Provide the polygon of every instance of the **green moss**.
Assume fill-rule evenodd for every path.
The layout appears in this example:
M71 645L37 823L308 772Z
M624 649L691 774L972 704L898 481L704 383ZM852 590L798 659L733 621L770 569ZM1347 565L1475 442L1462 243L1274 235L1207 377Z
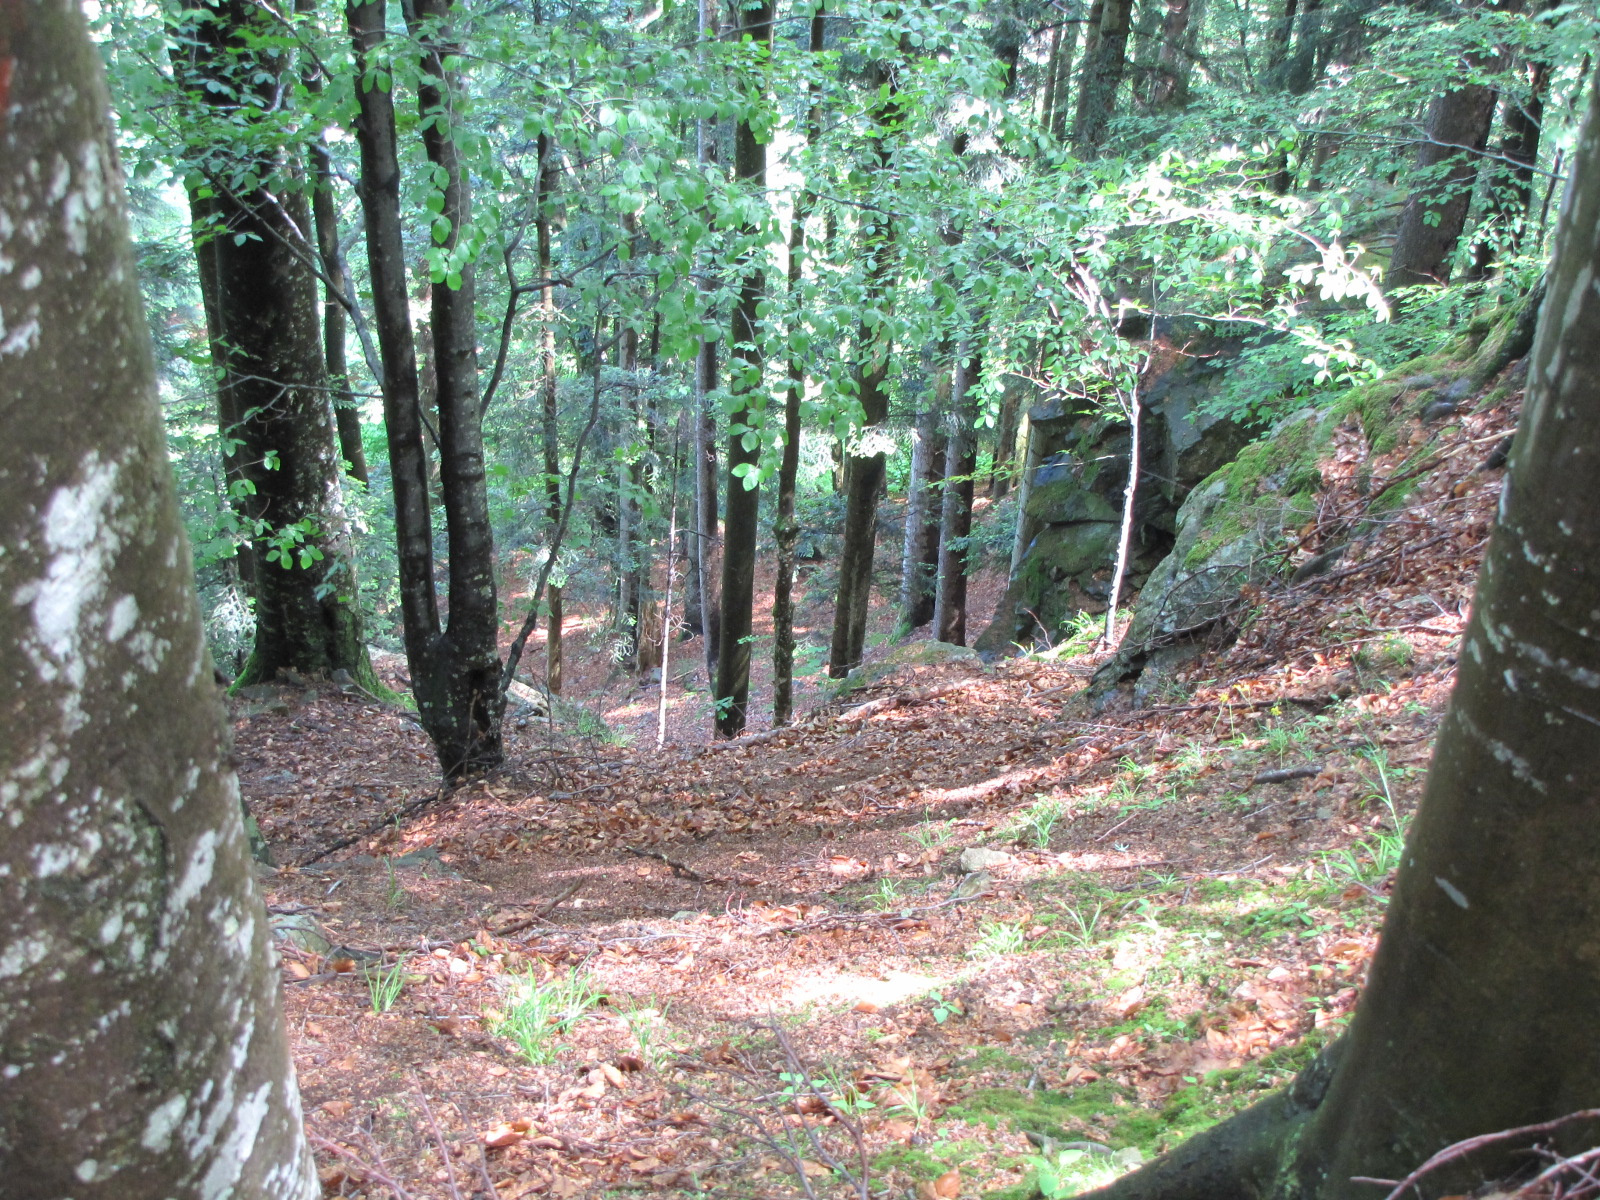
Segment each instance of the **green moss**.
M875 1156L873 1164L875 1171L880 1172L897 1169L915 1178L931 1180L992 1149L983 1143L971 1138L950 1140L936 1138L929 1142L912 1146L897 1145Z

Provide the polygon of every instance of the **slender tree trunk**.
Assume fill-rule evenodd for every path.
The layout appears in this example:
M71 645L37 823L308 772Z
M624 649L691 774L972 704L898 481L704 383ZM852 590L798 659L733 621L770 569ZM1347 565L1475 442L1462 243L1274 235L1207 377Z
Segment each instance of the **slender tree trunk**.
M1129 476L1126 486L1111 586L1109 594L1104 635L1105 646L1111 648L1116 646L1117 612L1128 561L1134 522L1138 479L1142 468L1141 455L1141 408L1137 378L1128 395L1127 413L1130 424Z
M293 173L285 147L277 146L248 158L232 143L203 147L208 158L253 171L261 183L242 194L220 179L210 189L190 188L213 360L219 372L219 411L241 444L240 477L251 489L240 505L254 539L256 622L254 648L240 681L271 679L284 669L310 675L346 670L369 687L376 686L364 642L319 329L315 275L306 260L310 213L303 194L279 185ZM196 20L174 53L174 69L185 88L204 98L205 111L226 121L256 122L287 74L288 62L281 56L244 49L263 19L257 11L235 0Z
M935 351L934 369L937 376L930 400L916 419L903 543L900 600L900 627L909 632L933 621L939 565L939 537L947 443L946 431L950 412L951 371L945 367L949 356L947 341Z
M1103 141L1109 121L1115 114L1115 103L1126 64L1126 52L1132 17L1133 0L1104 0L1103 12L1092 55L1086 54L1073 131L1073 145L1080 154L1093 154Z
M787 725L792 717L793 663L795 649L793 587L799 527L795 517L796 490L802 427L802 412L807 374L805 358L794 354L788 363L788 389L785 397L783 454L779 466L775 516L776 570L772 615L774 634L773 727ZM806 248L806 224L816 199L808 188L802 187L795 200L788 249L787 283L793 321L803 322L804 302L803 273ZM820 83L812 81L806 126L808 148L819 137L821 120ZM824 49L825 9L819 2L810 21L809 52L815 57Z
M721 539L719 525L716 415L712 399L719 382L717 340L702 338L695 368L694 387L696 409L695 446L695 512L693 545L708 689L714 686L721 642L721 609L719 595ZM716 124L703 118L696 121L697 161L703 173L716 162ZM702 45L718 36L714 0L697 0L698 38ZM714 283L704 274L699 283L703 304L708 304Z
M999 500L1008 494L1012 485L1015 464L1017 432L1021 399L1017 387L1007 388L1002 400L996 432L995 446L987 489L992 500Z
M503 710L492 538L489 530L478 396L470 263L460 276L432 288L432 318L437 376L441 489L449 548L450 623L443 629L433 577L432 528L415 346L410 316L399 200L400 174L392 93L379 86L358 86L355 130L361 157L359 191L365 218L374 317L383 363L384 408L395 503L402 615L408 659L421 722L432 740L447 780L499 764L503 756L500 729ZM419 106L425 119L424 144L430 161L445 180L443 216L452 224L446 248L452 248L470 214L467 182L456 155L448 97L455 90L441 63L448 51L430 41L424 52L424 70L431 82L419 87ZM386 37L384 0L347 8L361 83L368 83ZM438 29L443 7L439 0L422 0L412 14L414 23Z
M740 264L742 279L730 339L734 364L729 376L735 404L729 419L724 550L722 581L723 629L714 697L717 706L716 731L722 737L736 737L744 728L749 697L755 561L758 532L760 440L757 431L765 402L751 402L764 390L764 356L759 310L766 292L760 249L752 245L746 262ZM766 147L749 119L738 122L735 133L735 177L764 199L766 180ZM741 40L770 51L774 10L771 0L756 0L741 9ZM742 232L753 241L757 226L748 224ZM763 106L770 100L762 91Z
M1061 78L1061 66L1062 50L1067 28L1064 23L1057 23L1052 29L1044 74L1039 119L1040 131L1050 131L1057 99L1059 82ZM1076 37L1074 29L1070 35Z
M875 547L877 503L886 475L886 454L879 450L871 453L848 453L845 476L846 512L839 566L839 582L828 669L830 677L841 678L861 662L865 644ZM887 382L892 354L892 336L888 324L893 304L893 274L894 230L892 218L887 212L863 210L861 217L866 269L864 310L881 315L860 321L855 338L857 398L861 406L863 434L882 424L888 416ZM872 113L875 130L870 142L873 173L886 177L891 168L890 131L897 123L901 106L896 85L880 64L869 72L869 86L875 84L881 96Z
M1594 467L1600 452L1600 301L1600 114L1592 101L1577 151L1499 517L1483 566L1455 684L1364 993L1348 1031L1288 1088L1093 1195L1103 1200L1237 1197L1241 1200L1369 1200L1380 1191L1351 1177L1402 1179L1440 1149L1469 1137L1541 1122L1593 1107L1600 1090L1600 966L1589 948L1600 901L1600 824L1594 820L1594 779L1600 776L1599 648L1593 618L1600 601L1600 510L1592 502ZM1430 1173L1419 1195L1459 1194L1523 1170L1531 1159L1527 1140L1491 1143ZM1589 1121L1554 1139L1558 1152L1594 1145L1595 1124Z
M324 357L340 450L350 476L365 486L369 480L363 444L359 410L349 380L346 347L346 312L341 296L347 286L340 247L336 195L336 174L325 134L320 132L311 144L309 154L313 186L311 202L318 256L324 277L323 324ZM321 63L308 54L301 77L308 94L321 96L325 82ZM314 0L297 0L297 12L314 12Z
M939 567L934 622L938 641L965 646L966 636L968 551L956 543L970 535L977 452L975 390L982 367L978 351L965 341L958 350L953 370L951 426L946 459L953 482L946 482L942 500L939 545Z
M562 511L560 448L558 420L558 365L556 351L557 314L551 232L551 211L559 178L556 148L547 133L540 133L537 143L539 159L539 187L536 239L540 275L544 283L540 290L541 420L545 481L547 539L552 539L560 523ZM547 593L546 688L553 695L560 695L563 685L563 591L554 567Z
M3 361L6 422L0 467L0 695L5 696L0 776L7 825L0 847L0 1155L6 1196L26 1200L222 1195L309 1200L322 1194L307 1147L282 1017L271 935L244 835L226 725L216 694L174 484L124 213L121 178L101 65L76 5L21 0L0 7L0 56L9 90L0 132L0 225L6 229L0 300L10 334Z
M1033 476L1041 461L1040 440L1034 433L1031 421L1031 410L1024 410L1019 437L1021 442L1023 466L1019 476L1016 526L1008 576L1015 579L1023 557L1036 532L1035 523L1029 519L1027 511L1032 489Z

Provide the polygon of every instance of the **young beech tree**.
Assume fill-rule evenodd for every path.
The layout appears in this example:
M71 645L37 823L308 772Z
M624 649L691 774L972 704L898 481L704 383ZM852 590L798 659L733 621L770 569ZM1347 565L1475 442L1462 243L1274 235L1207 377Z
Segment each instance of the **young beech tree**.
M1595 782L1600 772L1600 512L1593 502L1593 482L1600 474L1600 257L1600 98L1596 92L1579 138L1499 521L1483 568L1456 683L1365 993L1348 1032L1319 1056L1291 1086L1093 1195L1105 1200L1370 1199L1386 1190L1352 1177L1403 1179L1439 1149L1471 1136L1549 1120L1593 1106L1600 1091L1600 854ZM1489 1145L1428 1175L1418 1195L1457 1194L1527 1164L1526 1142ZM1593 1145L1592 1123L1570 1127L1561 1140Z
M0 415L8 435L0 445L0 983L0 1191L19 1200L237 1196L307 1200L321 1193L309 1158L280 1012L268 925L252 874L221 708L217 700L161 426L151 356L122 209L122 178L109 125L102 70L75 4L54 0L13 0L0 6L0 310Z

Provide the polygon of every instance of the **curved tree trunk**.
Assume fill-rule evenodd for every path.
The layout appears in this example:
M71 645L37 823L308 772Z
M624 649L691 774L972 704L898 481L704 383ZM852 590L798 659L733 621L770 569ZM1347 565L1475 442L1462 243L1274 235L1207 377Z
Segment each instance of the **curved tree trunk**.
M175 493L122 202L122 187L101 67L75 4L20 0L0 6L0 57L9 91L0 130L0 224L7 230L0 302L7 324L0 406L7 413L0 472L0 790L7 818L0 850L0 1143L4 1194L22 1200L229 1196L308 1200L322 1194L309 1157L284 1031L269 926L256 888Z
M1593 936L1600 913L1600 823L1594 819L1594 780L1600 777L1600 511L1591 500L1600 469L1600 296L1591 284L1600 269L1600 115L1592 102L1579 145L1506 487L1460 658L1460 671L1366 989L1348 1033L1290 1088L1094 1195L1104 1198L1270 1197L1274 1200L1370 1199L1380 1193L1352 1176L1401 1179L1435 1152L1463 1138L1555 1118L1593 1105L1600 1090L1600 953ZM1526 1147L1508 1141L1430 1174L1422 1195L1458 1193L1526 1164ZM1592 1146L1593 1125L1570 1132Z

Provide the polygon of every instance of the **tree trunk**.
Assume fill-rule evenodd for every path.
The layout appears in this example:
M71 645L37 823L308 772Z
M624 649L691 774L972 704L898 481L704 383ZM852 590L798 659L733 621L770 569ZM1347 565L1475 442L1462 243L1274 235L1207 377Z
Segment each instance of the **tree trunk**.
M721 611L718 592L720 576L720 545L716 444L717 422L712 398L718 385L719 375L717 341L702 337L695 367L694 393L696 417L695 438L695 511L693 543L708 690L715 684L721 639ZM702 118L696 122L697 161L703 171L716 161L716 123ZM715 0L697 0L698 39L702 45L717 36ZM702 303L708 303L715 284L703 273L698 285L702 295Z
M0 135L0 224L7 230L0 302L11 337L5 344L6 437L0 451L0 721L0 791L8 820L0 849L0 1060L7 1064L0 1099L1 1191L20 1200L222 1195L310 1200L322 1195L309 1154L284 1030L271 937L244 835L224 713L218 703L167 453L153 367L123 210L122 186L102 69L76 5L22 0L0 7L0 59L11 71Z
M1497 253L1514 254L1531 219L1534 171L1540 146L1545 96L1552 72L1547 62L1534 61L1523 64L1524 91L1506 96L1498 163L1492 163L1484 224L1496 234L1498 244L1482 238L1474 245L1472 275L1478 279L1488 274Z
M977 449L975 392L981 369L979 353L965 342L957 351L952 388L952 418L946 460L951 481L946 484L942 498L939 547L937 595L934 618L937 640L956 645L965 645L966 629L968 551L955 544L970 535Z
M1075 150L1081 155L1091 156L1103 142L1108 124L1115 112L1115 102L1126 64L1126 51L1132 16L1133 0L1104 0L1102 16L1092 55L1086 53L1072 139Z
M1049 128L1056 142L1066 142L1072 116L1071 85L1075 53L1079 39L1079 26L1083 28L1085 61L1091 55L1103 9L1103 0L1093 0L1086 16L1082 16L1082 0L1070 0L1066 9L1066 23L1056 75L1054 100Z
M1471 84L1436 97L1429 110L1425 142L1418 148L1415 163L1418 181L1404 207L1384 283L1385 288L1448 282L1452 256L1463 231L1482 153L1487 141L1496 103L1496 92L1487 86Z
M1297 1200L1373 1197L1377 1192L1351 1176L1401 1179L1441 1148L1467 1137L1551 1119L1592 1106L1600 1092L1600 958L1588 948L1600 899L1600 824L1594 820L1594 780L1600 773L1599 655L1593 617L1600 604L1600 510L1590 501L1600 441L1600 297L1591 284L1600 267L1600 116L1594 102L1582 129L1508 477L1460 658L1459 672L1367 985L1349 1031L1287 1092L1261 1103L1096 1194L1100 1198L1270 1197ZM1426 1195L1462 1192L1527 1165L1527 1144L1499 1142L1429 1174ZM1567 1148L1594 1145L1593 1123L1556 1140Z
M1194 59L1195 37L1202 16L1203 0L1166 0L1166 11L1163 24L1155 77L1150 90L1150 108L1157 112L1181 109L1187 104Z
M739 265L742 279L730 337L733 360L729 383L735 402L729 417L722 587L722 642L714 693L717 734L733 738L744 730L749 699L754 579L759 510L760 420L764 403L751 403L764 388L762 335L759 312L765 293L765 276L760 267L760 250L753 245L758 230L748 223L741 232L753 242L747 261ZM735 178L765 200L766 148L750 119L739 121L735 133ZM740 40L770 51L774 10L771 0L758 0L740 8ZM760 99L764 108L770 100L764 93Z
M433 577L432 528L415 348L410 317L399 201L400 179L392 92L378 86L358 86L355 129L361 157L359 192L365 217L374 317L382 356L385 420L394 493L402 612L408 660L420 719L435 747L447 780L497 765L503 758L500 728L503 708L498 650L493 548L488 521L477 388L470 263L433 289L432 319L437 373L441 486L449 550L450 626L442 628ZM470 212L466 182L453 145L442 58L448 51L430 44L424 50L424 71L433 82L419 88L419 105L425 118L424 144L430 160L445 180L443 216L451 227L443 248L451 251ZM361 83L367 85L386 36L384 3L374 0L347 8ZM442 17L440 0L422 0L414 14L418 21Z
M802 411L807 373L805 359L797 354L789 359L784 418L784 445L778 475L774 529L777 561L772 614L774 632L773 727L788 725L792 715L793 662L795 645L793 626L794 607L792 594L799 527L794 515L802 424ZM803 322L803 272L806 235L805 226L815 202L815 196L805 187L796 196L788 248L787 284L793 321ZM820 83L812 81L806 125L807 145L813 144L821 132ZM824 49L825 9L820 3L811 15L809 49L814 58Z
M945 369L947 342L936 352L935 369L939 375L930 401L916 419L903 542L899 626L907 632L920 628L933 620L938 577L941 498L946 465L946 428L949 415L950 373Z
M245 157L232 142L232 121L255 123L281 86L288 64L282 56L244 49L260 32L261 15L235 1L194 22L174 53L175 74L231 132L206 131L218 141L198 149L228 176L250 172L261 182L250 192L233 191L228 177L189 190L214 365L218 368L219 411L240 445L239 477L249 489L239 505L253 539L256 601L254 647L240 682L274 679L285 668L312 676L345 669L368 687L376 686L366 652L339 474L319 325L315 276L305 258L310 215L303 193L281 185L292 171L283 146Z
M324 277L323 304L323 331L324 357L340 450L350 476L365 486L369 482L358 406L349 381L346 347L347 324L343 296L348 286L340 247L335 182L337 177L325 133L319 133L309 146L310 172L313 184L311 204L318 256ZM307 55L300 75L308 94L321 96L325 83L323 65L313 56ZM314 0L297 0L296 11L305 15L315 11Z
M862 661L871 592L878 498L886 477L886 454L879 450L868 453L848 452L845 473L846 512L839 566L839 581L828 671L830 677L841 678ZM878 314L861 320L855 338L857 398L862 410L862 433L867 433L887 420L888 411L888 377L892 352L892 334L888 326L893 305L894 224L888 212L861 211L866 274L863 302L865 312ZM872 172L885 175L892 169L888 135L897 124L901 106L895 82L879 63L869 73L869 87L881 94L873 112L874 133L870 140Z
M1003 395L996 431L995 444L988 483L988 492L991 499L998 500L1009 494L1013 481L1019 414L1021 404L1020 391L1013 386L1006 389Z
M556 351L557 316L551 236L551 210L559 177L556 149L547 133L539 133L537 144L539 159L539 187L536 238L540 276L544 283L540 290L541 424L545 475L547 547L551 545L562 516L560 449L558 419L558 367ZM547 592L546 689L553 695L560 695L563 684L563 591L554 566Z
M1043 133L1051 130L1061 76L1061 60L1063 43L1069 33L1064 23L1057 23L1052 27L1044 74L1038 126ZM1069 35L1075 37L1077 32L1074 28Z

